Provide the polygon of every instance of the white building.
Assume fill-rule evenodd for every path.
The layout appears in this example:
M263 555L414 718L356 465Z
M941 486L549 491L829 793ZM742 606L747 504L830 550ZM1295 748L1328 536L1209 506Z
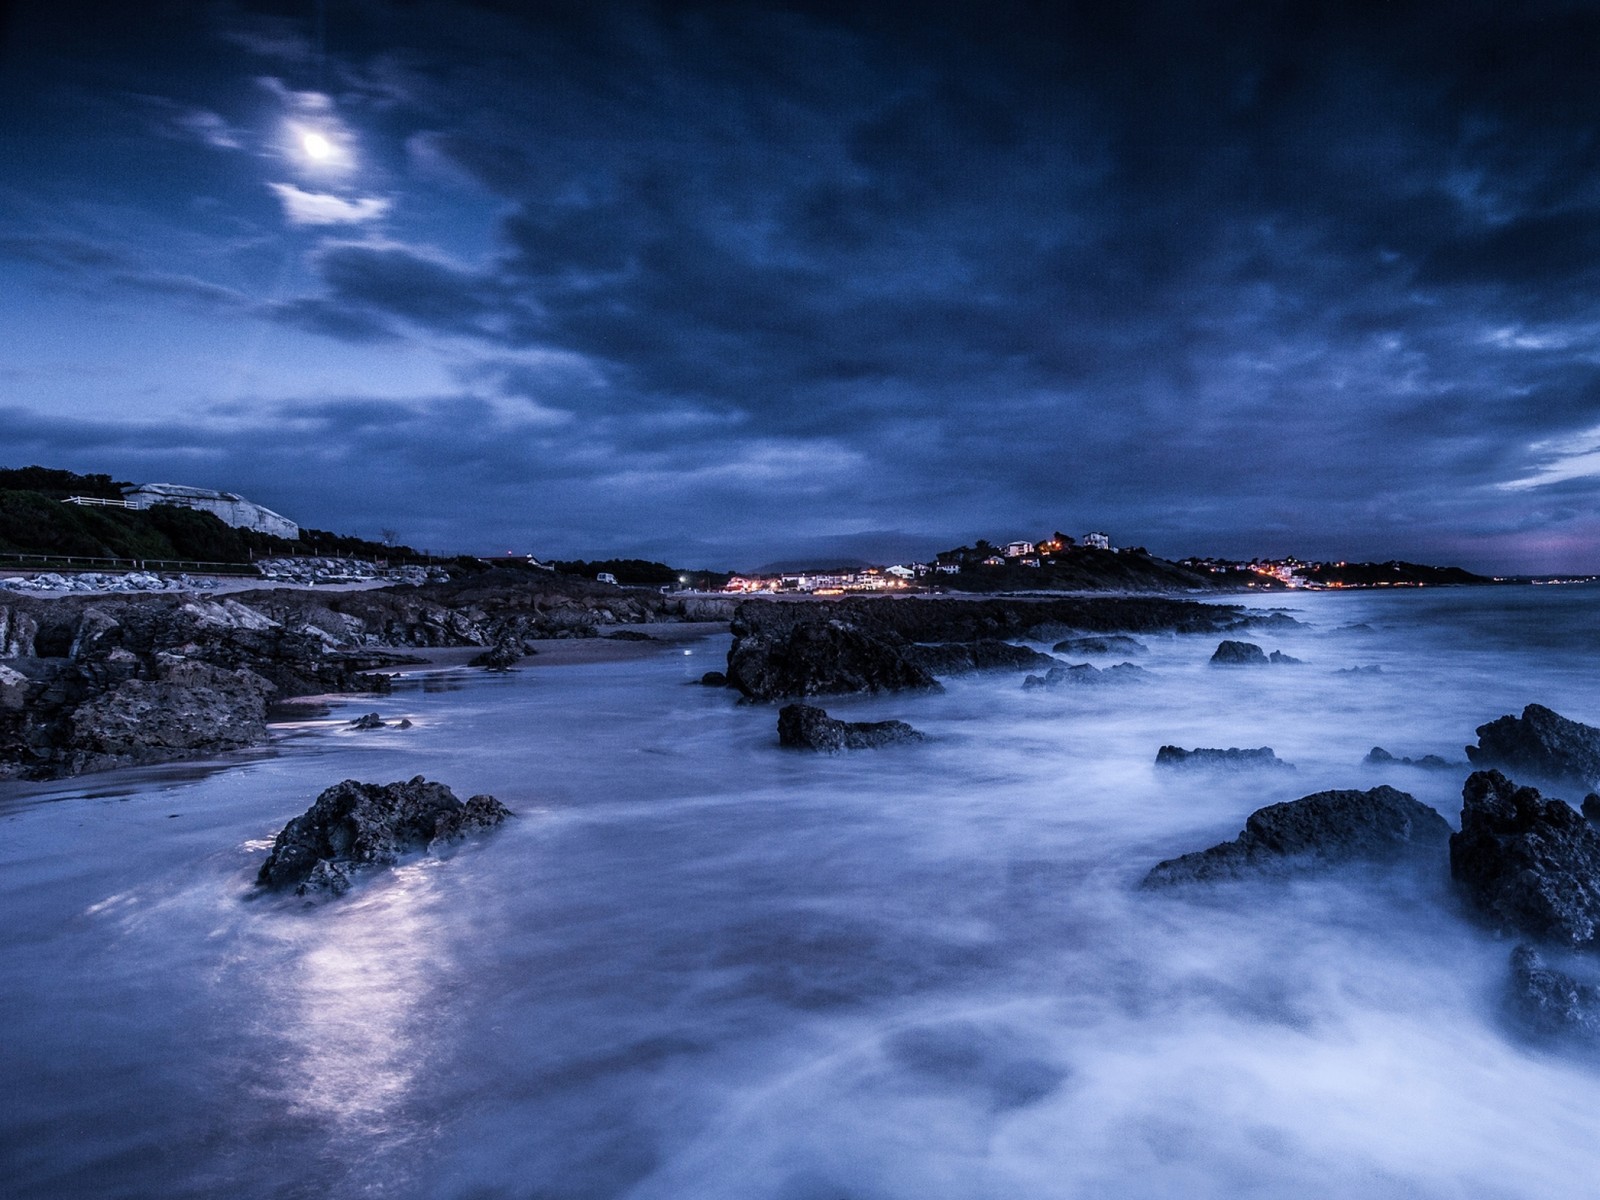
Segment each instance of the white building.
M1027 541L1014 541L1005 546L1003 553L1006 558L1017 558L1033 554L1036 550L1035 544Z
M297 524L275 512L235 494L208 489L162 483L148 483L123 489L124 500L133 508L143 510L159 504L171 504L211 513L232 527L248 529L288 539L298 539L300 530Z
M1083 547L1105 550L1111 550L1111 544L1108 534L1101 532L1090 532L1083 535L1080 543Z

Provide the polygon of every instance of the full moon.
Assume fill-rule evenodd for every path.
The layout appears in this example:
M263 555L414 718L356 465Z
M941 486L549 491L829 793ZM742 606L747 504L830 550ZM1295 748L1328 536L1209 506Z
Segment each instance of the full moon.
M324 160L330 157L333 152L333 148L329 141L320 134L314 132L303 135L303 147L310 158L317 160Z

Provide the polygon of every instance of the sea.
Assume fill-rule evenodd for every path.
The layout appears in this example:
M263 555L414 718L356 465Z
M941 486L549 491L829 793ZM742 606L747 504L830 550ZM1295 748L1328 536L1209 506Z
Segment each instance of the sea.
M210 762L0 787L0 1192L9 1197L446 1197L464 1200L970 1200L1311 1197L1463 1200L1600 1196L1600 1058L1527 1039L1505 1015L1510 942L1469 919L1445 866L1154 892L1137 887L1153 863L1234 837L1252 810L1328 788L1400 787L1456 823L1474 727L1534 702L1600 725L1600 586L1572 585L1277 594L1248 601L1295 615L1304 628L1252 637L1302 664L1228 670L1207 665L1217 637L1145 635L1144 679L1096 687L1026 691L1012 673L951 679L942 694L827 699L829 712L851 720L905 719L927 742L829 757L779 749L773 710L696 683L725 656L726 633L613 661L414 674L382 700L354 699L280 728L271 748ZM493 836L365 876L347 897L316 905L253 887L275 833L332 783L417 777L499 797L518 815ZM1153 765L1159 746L1272 748L1294 771L1176 772ZM1448 770L1364 764L1375 744L1399 756L1441 755ZM347 722L372 708L413 727L358 733Z

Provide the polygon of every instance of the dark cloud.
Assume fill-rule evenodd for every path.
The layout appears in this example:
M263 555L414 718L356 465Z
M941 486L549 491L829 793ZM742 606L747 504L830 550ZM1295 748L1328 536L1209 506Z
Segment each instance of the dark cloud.
M321 354L389 347L436 360L463 385L456 397L390 407L344 388L310 399L287 373L263 402L345 471L306 495L419 505L439 541L491 536L462 495L497 504L493 542L521 530L573 551L689 547L780 559L786 547L949 541L1091 524L1168 553L1207 550L1461 557L1473 538L1527 566L1546 553L1595 558L1573 531L1592 529L1597 475L1581 469L1600 416L1600 388L1585 351L1600 324L1592 289L1600 248L1600 103L1586 49L1600 40L1600 12L1582 4L1267 6L1237 3L903 5L650 3L510 5L365 1L331 24L324 58L298 9L221 7L173 32L173 61L220 46L237 80L225 87L214 64L171 73L164 91L130 78L161 59L143 35L92 45L54 36L52 53L94 62L194 141L254 147L274 165L246 171L246 155L210 155L193 180L217 201L204 264L170 244L117 248L63 203L0 251L62 274L303 331ZM307 96L361 148L361 173L336 194L390 199L358 242L283 225L261 192L291 167L250 105L308 119ZM152 170L120 202L176 229L197 209ZM71 173L33 148L18 189L36 209ZM285 239L277 276L262 276L263 239ZM225 441L209 452L230 470L250 471ZM257 452L293 472L264 426ZM373 456L392 473L378 481L354 456Z

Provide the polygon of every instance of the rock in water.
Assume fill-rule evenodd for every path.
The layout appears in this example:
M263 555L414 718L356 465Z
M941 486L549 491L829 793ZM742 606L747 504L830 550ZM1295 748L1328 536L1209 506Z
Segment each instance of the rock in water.
M1600 1039L1600 987L1584 982L1550 965L1543 954L1532 945L1522 944L1514 950L1511 959L1510 1008L1517 1021L1531 1033L1542 1036L1572 1038L1592 1043Z
M1053 652L1074 655L1099 654L1147 654L1146 646L1136 638L1122 635L1072 637L1061 641L1053 646Z
M1269 663L1277 665L1303 665L1303 660L1289 655L1281 651L1273 650L1269 656Z
M823 709L808 705L790 704L779 710L778 729L780 746L834 753L848 749L875 748L896 743L924 740L924 735L904 722L896 721L848 723L831 717Z
M1219 644L1210 661L1211 665L1267 665L1270 661L1265 652L1257 644L1230 640L1224 640Z
M989 671L1009 670L1048 669L1059 665L1057 659L1029 648L994 639L973 642L907 646L905 653L910 660L935 675L958 675Z
M1148 678L1149 673L1133 664L1125 662L1102 670L1088 663L1051 667L1044 676L1028 675L1023 681L1023 689L1028 690L1041 688L1054 689L1065 687L1090 686Z
M1270 768L1294 769L1294 765L1278 758L1271 747L1244 749L1230 747L1226 749L1204 748L1186 750L1176 746L1166 745L1160 748L1155 760L1157 766L1192 768L1196 767L1229 769Z
M509 670L525 656L524 648L520 645L507 641L502 641L488 650L473 657L469 662L469 666L486 668L490 670L503 671Z
M372 730L385 728L386 724L377 712L371 712L353 720L349 723L351 728L358 730Z
M1593 946L1600 926L1600 833L1578 812L1562 800L1545 800L1534 787L1519 787L1497 770L1473 772L1464 785L1461 830L1450 838L1451 872L1469 902L1493 924L1524 935L1572 946Z
M1452 763L1437 755L1430 754L1414 759L1410 757L1397 757L1383 748L1374 746L1364 758L1363 762L1368 765L1387 766L1391 765L1410 766L1432 769L1452 769L1463 765L1458 763Z
M494 796L476 795L463 804L448 787L417 776L408 782L379 785L346 780L324 791L307 812L289 822L277 836L272 851L258 874L258 884L276 891L293 887L302 895L325 890L339 895L349 884L349 869L393 864L403 855L495 827L512 814Z
M1541 705L1529 704L1519 718L1507 714L1476 729L1479 745L1465 747L1472 764L1485 767L1499 766L1518 773L1552 781L1576 780L1588 790L1600 786L1600 729L1570 720Z
M761 701L826 694L911 690L943 690L928 670L907 657L905 643L896 636L870 634L835 623L797 625L782 634L741 636L729 651L727 677L749 699Z
M1157 864L1143 880L1144 887L1267 876L1358 861L1382 863L1425 858L1441 849L1451 830L1437 811L1386 785L1369 791L1339 790L1320 792L1294 801L1267 806L1251 814L1241 835L1235 840Z
M724 673L716 671L708 671L701 676L699 683L703 686L717 688L724 688L728 686L728 679Z

